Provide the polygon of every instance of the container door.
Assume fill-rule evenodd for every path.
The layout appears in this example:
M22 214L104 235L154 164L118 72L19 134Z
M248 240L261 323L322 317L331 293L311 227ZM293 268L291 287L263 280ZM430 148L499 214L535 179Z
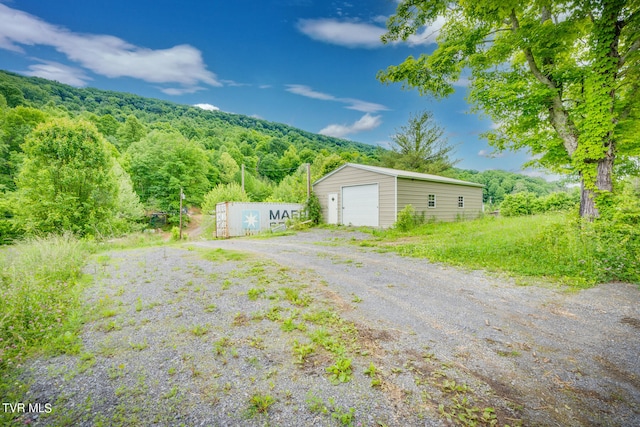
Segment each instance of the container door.
M229 236L228 230L227 215L227 203L220 203L216 205L216 238L228 238Z

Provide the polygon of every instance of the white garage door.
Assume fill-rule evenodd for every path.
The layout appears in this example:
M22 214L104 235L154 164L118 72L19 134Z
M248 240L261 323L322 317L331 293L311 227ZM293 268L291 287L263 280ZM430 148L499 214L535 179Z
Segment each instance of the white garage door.
M346 225L363 226L378 226L378 220L379 216L378 207L378 184L369 184L365 185L361 185L342 187L342 208L343 212L342 223Z

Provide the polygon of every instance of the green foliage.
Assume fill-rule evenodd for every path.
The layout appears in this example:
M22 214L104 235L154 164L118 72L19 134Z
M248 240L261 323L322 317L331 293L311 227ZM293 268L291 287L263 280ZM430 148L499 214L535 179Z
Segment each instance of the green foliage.
M542 277L574 287L583 287L613 280L640 283L640 234L637 227L608 220L601 220L591 223L576 219L571 215L559 213L518 217L487 217L480 220L451 223L429 223L415 229L411 234L415 237L409 241L404 233L402 243L391 245L390 249L405 255L427 258L435 262L444 262L469 268L508 272L521 277ZM396 231L389 230L381 233L393 241Z
M249 412L251 416L255 415L257 413L264 413L268 412L269 408L276 402L276 399L268 394L256 393L250 397L249 406Z
M16 107L24 103L24 95L20 88L13 84L6 82L0 82L0 95L2 95L6 102L9 107Z
M0 291L3 295L0 299L0 355L0 371L15 368L32 349L44 346L52 350L67 351L74 351L77 347L76 327L80 326L77 319L80 294L78 282L87 254L85 246L71 235L27 239L0 253Z
M117 211L118 181L113 171L114 161L106 142L93 125L83 121L74 122L68 119L55 119L37 127L30 135L24 145L25 159L17 181L20 199L20 203L17 214L28 232L53 232L67 230L82 234L110 233L112 229L111 224Z
M130 174L136 191L143 203L148 207L172 213L178 213L180 202L180 189L183 188L186 196L184 203L188 205L200 205L206 192L210 186L207 176L210 167L207 154L202 146L196 142L188 140L176 132L153 131L139 141L133 143L125 153L123 163Z
M540 196L559 191L563 189L564 185L559 182L548 182L541 178L527 176L505 171L497 170L489 170L481 172L470 170L463 170L455 169L454 178L483 184L483 202L492 206L499 205L507 194L523 192L530 192Z
M307 357L315 351L315 347L313 343L307 344L302 344L295 340L293 346L293 351L295 359L295 363L301 364L305 363Z
M349 382L351 379L352 373L351 364L352 362L350 358L339 358L333 365L326 368L326 370L330 375L329 377L331 382L335 384Z
M638 52L637 36L640 26L634 9L624 1L600 1L568 4L562 1L538 2L532 1L509 4L497 4L491 0L464 2L403 0L398 4L396 12L387 22L388 32L382 37L385 42L406 40L437 20L445 20L437 38L437 48L417 58L410 56L402 64L389 67L377 75L385 83L398 82L438 98L449 96L454 92L454 83L464 76L469 79L469 98L478 110L485 111L498 126L485 135L497 150L527 148L535 158L532 162L558 171L571 173L583 182L581 215L592 217L598 215L592 196L613 191L613 162L617 156L637 155L637 144L628 132L639 124L640 56Z
M9 244L24 234L19 222L14 219L16 204L18 201L15 193L0 193L2 196L0 199L0 245Z
M218 203L225 202L249 202L251 198L243 191L239 183L231 183L229 184L219 184L208 192L203 198L202 209L203 212L209 214L214 214Z
M295 174L289 175L282 179L267 200L275 202L302 203L305 203L307 196L306 174L301 167Z
M523 192L506 196L500 207L500 214L506 217L513 216L518 216L529 215L543 211L541 205L535 194L527 192Z
M131 144L140 140L146 135L146 130L143 125L134 115L129 115L124 124L117 129L116 133L118 141L118 147L121 153L125 152ZM109 119L101 119L102 125L109 124ZM105 130L109 132L113 132L113 129ZM112 121L110 125L113 125Z
M431 174L439 174L451 168L457 161L450 159L450 155L454 147L449 145L444 135L444 129L436 124L432 112L424 111L410 117L408 125L403 126L392 138L392 150L383 154L381 160L384 166L399 169Z
M573 195L563 192L557 193L553 193L543 197L539 197L532 193L526 192L507 195L500 206L500 214L507 217L512 216L518 216L529 215L553 211L567 211L576 208L579 202L579 194L575 193Z
M408 204L398 213L397 220L394 227L401 231L405 232L415 228L418 225L424 223L424 216L420 217L416 212L414 207L410 204Z
M237 163L235 159L227 152L222 152L219 157L218 162L219 176L222 183L225 184L231 183L234 179L236 175L240 170L240 168Z
M305 208L307 219L312 221L312 223L316 225L322 223L322 209L318 198L316 194L312 193L308 200L306 201Z
M4 117L0 116L0 191L7 190L14 191L16 188L15 179L22 164L24 156L22 146L26 138L38 124L45 122L48 118L47 114L39 110L29 107L19 106L15 108L7 110Z

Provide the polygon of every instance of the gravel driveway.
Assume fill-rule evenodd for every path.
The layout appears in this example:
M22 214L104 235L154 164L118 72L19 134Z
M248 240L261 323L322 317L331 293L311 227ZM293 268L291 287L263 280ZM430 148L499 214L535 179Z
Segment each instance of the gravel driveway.
M640 425L640 290L632 284L612 283L573 293L550 286L516 286L512 281L475 271L465 271L380 251L364 243L368 235L348 231L316 230L269 239L239 239L195 242L182 246L116 251L95 260L86 268L96 279L87 292L87 310L93 314L83 333L84 350L80 355L34 360L24 379L31 382L29 401L53 403L52 414L26 414L23 421L41 425L272 425L286 426L347 425L385 426L492 425L625 426Z

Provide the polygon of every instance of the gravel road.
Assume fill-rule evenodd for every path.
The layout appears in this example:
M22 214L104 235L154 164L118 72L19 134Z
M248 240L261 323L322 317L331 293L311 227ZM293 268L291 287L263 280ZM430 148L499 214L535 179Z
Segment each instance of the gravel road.
M640 425L640 289L632 284L612 283L572 293L552 286L516 286L513 281L476 271L465 271L385 252L361 243L371 236L349 231L316 230L268 239L239 239L193 242L186 245L113 252L95 259L86 270L96 278L86 293L87 311L93 314L82 335L84 347L80 355L37 359L31 363L24 378L31 383L29 401L53 404L52 414L26 414L21 420L36 425L252 425L313 426L317 425L416 426L460 425L621 426ZM345 382L331 377L327 369L342 359L352 363Z

